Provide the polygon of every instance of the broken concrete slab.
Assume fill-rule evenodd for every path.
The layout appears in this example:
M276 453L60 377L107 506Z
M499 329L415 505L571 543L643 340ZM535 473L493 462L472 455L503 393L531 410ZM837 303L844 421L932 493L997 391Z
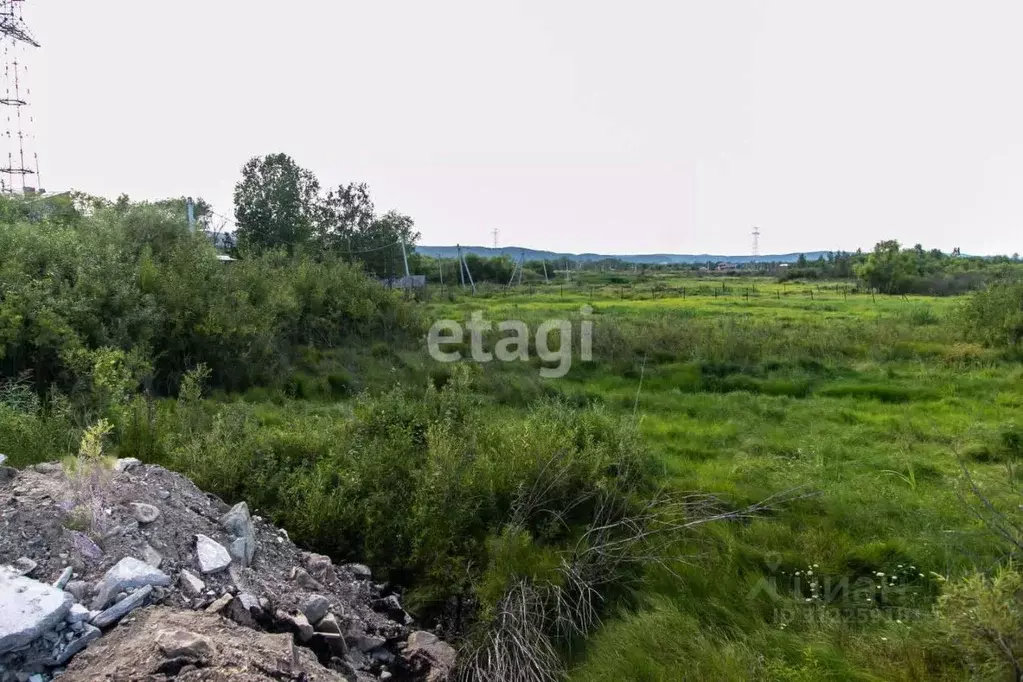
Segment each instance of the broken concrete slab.
M20 575L18 571L10 567L0 567L0 653L5 653L25 646L64 620L73 603L72 595L54 587Z

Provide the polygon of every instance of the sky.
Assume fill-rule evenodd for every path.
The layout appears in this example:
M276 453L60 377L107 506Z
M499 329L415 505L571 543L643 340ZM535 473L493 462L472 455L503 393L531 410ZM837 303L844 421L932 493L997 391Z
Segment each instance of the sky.
M245 0L25 0L24 18L42 47L25 56L42 183L50 192L73 188L112 198L205 197L222 215L233 216L232 191L245 161L256 155L285 151L328 186L367 181L379 211L394 209L414 216L424 244L492 245L495 228L500 245L576 252L748 254L753 226L761 228L761 253L867 248L882 239L979 254L1023 252L1023 39L1023 4L1017 0L768 0L694 0L613 2L609 0L372 0Z

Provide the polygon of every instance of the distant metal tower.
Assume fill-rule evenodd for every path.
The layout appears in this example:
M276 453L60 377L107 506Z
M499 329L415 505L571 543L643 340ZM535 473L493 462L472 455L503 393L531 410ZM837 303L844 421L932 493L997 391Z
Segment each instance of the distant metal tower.
M761 233L758 227L754 227L752 234L753 239L752 246L752 257L755 259L760 256L760 247L759 240Z
M0 158L0 191L7 193L22 192L33 192L40 188L38 155L34 149L34 136L32 132L33 116L23 114L22 109L27 106L31 91L25 84L25 74L28 70L24 62L23 55L27 47L40 47L39 43L33 38L22 16L22 5L25 0L0 0L0 44L3 50L4 66L2 90L0 94L0 103L4 108L4 126L2 133L7 159ZM26 146L31 151L31 168L26 158Z
M492 231L493 239L493 246L496 250L498 247L498 237L499 233L498 228L495 227Z

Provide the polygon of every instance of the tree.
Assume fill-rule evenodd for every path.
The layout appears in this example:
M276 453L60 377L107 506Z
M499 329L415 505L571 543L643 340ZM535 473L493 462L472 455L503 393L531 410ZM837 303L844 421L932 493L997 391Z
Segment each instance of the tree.
M404 276L402 246L404 242L407 255L411 256L414 251L415 244L421 236L414 228L414 220L409 216L391 210L384 215L374 219L364 228L354 233L352 238L353 254L364 262L367 271L379 277Z
M915 265L916 251L903 252L898 241L894 240L887 240L876 244L874 250L867 258L865 262L856 268L857 275L872 288L887 293L900 293L903 287L912 277L916 271Z
M369 187L364 183L349 183L329 192L319 203L318 222L316 229L316 237L322 248L337 251L344 254L350 254L354 249L354 241L357 233L369 230L374 220L375 207L369 193Z
M286 154L280 153L251 159L242 169L242 180L236 185L234 193L235 215L239 245L259 250L284 246L290 253L310 239L319 212L318 203L319 184L313 173L300 167Z

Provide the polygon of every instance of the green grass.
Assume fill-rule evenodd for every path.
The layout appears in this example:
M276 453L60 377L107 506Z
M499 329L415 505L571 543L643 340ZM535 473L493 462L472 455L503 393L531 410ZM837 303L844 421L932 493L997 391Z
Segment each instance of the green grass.
M658 455L667 487L716 493L740 505L794 488L809 495L752 524L722 525L692 538L691 555L680 556L672 575L653 571L636 607L613 617L583 651L576 651L572 680L888 680L971 679L942 643L931 611L942 579L989 567L1002 556L996 542L974 519L956 492L962 478L958 455L966 456L978 480L993 484L1003 478L1002 463L1020 455L1018 430L1023 394L1023 366L993 352L961 341L954 322L960 300L852 295L829 287L783 286L760 280L747 301L748 282L709 279L668 282L669 289L551 285L527 291L497 290L475 297L457 294L431 304L430 318L467 319L470 311L484 310L488 320L521 319L532 322L561 315L575 315L583 304L594 305L598 355L594 366L576 366L565 379L543 383L547 390L606 405L628 417L634 412L644 441ZM787 595L774 602L750 596L751 585L814 565L831 579L868 580L912 565L916 583L906 604L841 596L822 606ZM535 367L489 364L484 373L493 386L532 386Z

